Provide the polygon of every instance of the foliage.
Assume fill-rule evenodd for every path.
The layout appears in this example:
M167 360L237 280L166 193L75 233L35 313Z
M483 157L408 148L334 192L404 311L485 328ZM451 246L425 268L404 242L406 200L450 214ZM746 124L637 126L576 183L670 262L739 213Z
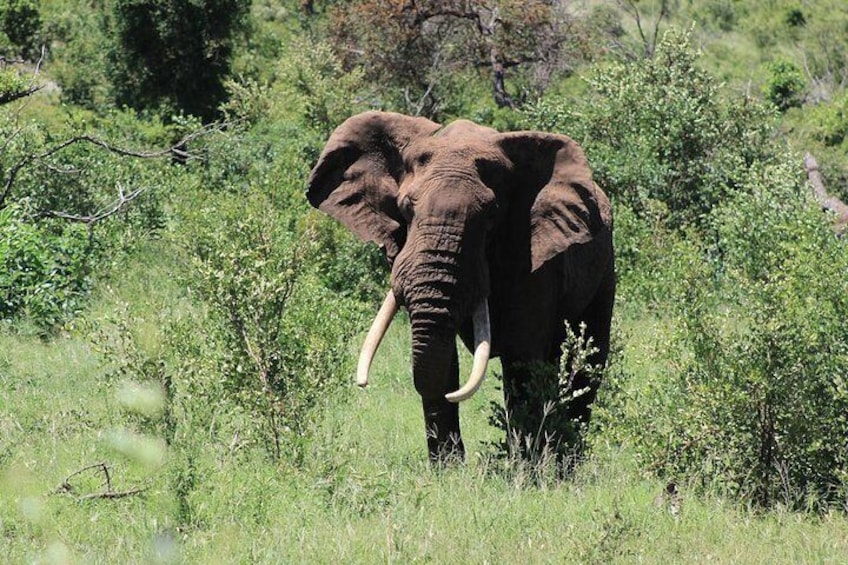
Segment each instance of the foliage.
M0 150L0 210L3 214L4 243L2 261L5 265L3 319L26 319L33 323L40 333L48 333L70 319L80 309L97 273L104 275L112 259L136 243L136 237L145 236L162 227L164 220L163 202L155 190L177 176L177 170L154 159L139 158L145 153L121 148L103 140L112 136L141 143L161 139L161 124L144 127L135 117L116 112L103 121L92 119L84 112L66 114L67 123L60 125L40 120L25 120L21 116L19 103L0 107L0 131L6 139Z
M617 308L629 311L633 309L646 313L651 312L661 313L667 310L670 304L677 304L686 298L687 287L683 282L696 275L702 278L701 284L711 284L714 278L708 267L704 263L704 245L696 232L690 229L682 231L669 228L668 209L661 201L648 200L641 216L635 213L627 204L614 202L615 221L614 246L616 256Z
M318 407L346 381L349 371L348 341L358 326L358 309L350 302L321 287L310 273L315 241L311 232L294 232L286 218L268 207L266 198L256 195L235 199L223 194L196 212L186 244L194 266L187 280L208 306L210 312L203 331L219 344L214 375L223 381L223 392L235 400L256 419L263 439L274 458L298 457Z
M845 32L848 21L848 8L841 2L831 0L815 3L804 7L804 23L800 26L787 22L791 34L797 34L797 39L801 53L795 55L794 62L805 69L815 99L826 99L834 95L848 83L848 46L844 41L834 40ZM787 11L787 21L791 16L791 11Z
M271 197L274 206L295 216L304 215L310 209L303 193L308 173L318 156L320 148L333 129L350 116L369 107L362 97L367 90L362 74L356 69L346 73L328 44L304 40L292 41L277 66L274 81L267 85L254 82L230 84L231 98L225 109L230 120L244 124L229 136L220 136L210 148L210 161L203 166L204 186L212 190L243 192L259 189ZM387 265L380 251L372 244L364 244L336 222L323 216L310 218L310 228L318 244L315 249L316 273L329 290L374 303L381 299L386 287Z
M698 2L696 6L693 6L696 10L693 15L696 21L703 22L705 26L719 29L724 32L729 32L734 30L738 25L741 18L747 11L747 7L741 3L733 0L708 0L705 2Z
M32 216L26 212L26 202L19 202L0 209L0 320L7 321L28 320L38 332L45 335L78 313L92 285L92 272L97 256L87 231L83 226L56 222L34 222Z
M270 100L268 117L276 122L287 123L307 128L309 132L315 134L314 142L323 143L335 127L353 114L370 108L369 95L374 96L373 87L369 91L365 77L360 68L345 68L342 62L333 52L331 45L325 42L308 41L304 40L292 41L277 67L277 77L268 94Z
M0 65L0 105L4 104L19 98L31 88L30 81L21 73L15 69Z
M770 75L765 87L765 98L772 103L781 111L785 111L791 107L797 107L802 105L805 82L800 70L794 63L780 60L770 64Z
M229 131L229 135L218 136L209 146L210 157L203 165L204 185L213 190L244 191L252 187L261 187L264 193L274 195L275 203L282 208L304 212L309 206L301 195L310 168L317 159L321 146L334 128L348 117L370 107L360 98L366 86L359 71L345 72L327 44L303 39L291 43L275 68L273 80L266 82L252 80L228 82L229 100L223 108L228 121L236 126Z
M55 12L45 24L46 32L53 40L49 65L50 74L61 89L60 96L64 102L94 111L112 109L115 105L107 72L108 54L111 48L108 19L105 12L96 10L79 3L74 3L61 10L54 8Z
M623 420L611 428L635 446L649 467L675 480L692 479L698 484L760 506L821 509L844 503L846 474L848 470L848 392L844 380L848 363L848 335L843 321L848 313L848 253L820 211L801 190L794 160L752 170L746 189L714 213L719 236L717 253L723 258L720 285L705 285L701 275L686 279L687 297L679 304L680 341L668 345L678 352L673 369L647 389L623 399L618 414Z
M574 467L582 452L586 426L573 418L570 408L575 400L589 392L588 383L597 383L604 368L591 363L591 358L597 351L592 342L592 338L587 336L585 324L581 324L578 332L565 323L566 337L561 347L562 354L559 368L551 368L541 364L532 368L533 381L505 383L504 395L507 399L516 394L527 401L510 413L498 402L491 402L490 424L504 433L505 439L494 445L498 457L506 457L510 465L526 469L542 478L553 470L557 476ZM575 389L575 382L587 382L587 387Z
M163 346L152 352L147 350L139 334L144 322L130 308L129 303L117 304L114 312L110 313L102 320L87 320L81 325L85 327L92 350L100 356L105 367L105 371L98 385L107 398L113 394L122 411L121 428L151 438L162 438L167 446L174 442L178 423L174 408L176 394L165 356L167 350Z
M245 25L251 3L235 0L115 0L112 14L115 40L109 59L109 72L116 103L139 109L154 109L166 114L183 112L210 122L217 115L217 108L225 100L224 80L228 73L236 38Z
M519 2L512 0L490 0L477 2L425 1L402 6L390 0L360 0L352 3L340 3L331 8L330 32L346 68L362 67L368 80L383 85L381 105L403 109L406 113L434 117L450 112L449 101L457 90L452 75L458 75L466 83L476 68L487 68L492 86L491 97L498 107L515 106L529 93L507 93L504 83L506 68L524 75L537 89L545 88L553 71L563 66L566 52L577 59L582 51L575 43L585 35L579 32L577 24L547 1Z
M30 0L0 0L0 55L32 57L38 53L38 35L42 24L37 2Z
M827 191L845 201L848 201L848 160L844 159L848 151L848 93L843 92L831 100L809 107L789 109L784 116L784 129L790 132L793 139L793 145L797 150L813 154L819 163Z
M739 190L746 169L754 162L769 159L772 152L770 139L772 130L768 110L749 98L725 100L715 79L697 66L698 53L691 45L690 34L671 30L663 36L652 59L609 64L598 68L589 79L590 92L585 97L575 100L553 97L545 99L527 111L528 125L540 129L568 133L584 147L600 185L621 203L625 204L641 216L647 217L655 199L668 208L668 224L674 228L693 223L703 227L707 212Z

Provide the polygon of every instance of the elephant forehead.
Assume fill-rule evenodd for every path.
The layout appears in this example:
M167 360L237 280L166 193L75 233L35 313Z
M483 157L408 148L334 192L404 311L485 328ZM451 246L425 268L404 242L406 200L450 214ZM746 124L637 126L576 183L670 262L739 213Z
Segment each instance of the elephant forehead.
M449 138L424 138L410 145L404 153L404 159L411 163L428 166L443 166L466 167L470 173L479 160L506 162L507 158L501 149L490 139L471 136L453 136Z
M497 130L488 127L482 126L468 120L460 119L449 124L436 133L434 137L441 138L459 138L463 137L482 138L492 136L498 134Z

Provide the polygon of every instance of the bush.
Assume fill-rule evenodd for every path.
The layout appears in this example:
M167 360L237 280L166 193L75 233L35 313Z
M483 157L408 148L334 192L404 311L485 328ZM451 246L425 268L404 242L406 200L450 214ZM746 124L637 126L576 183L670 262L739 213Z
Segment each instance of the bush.
M92 247L88 232L83 226L56 222L34 223L23 207L22 202L0 209L0 320L9 321L29 320L42 335L46 335L78 312L92 285L92 269L98 255Z
M236 36L245 28L250 3L232 0L181 0L176 2L159 0L117 0L113 6L114 44L111 50L109 72L116 103L120 106L127 105L134 108L194 115L208 122L217 116L218 107L225 99L224 80L228 74Z
M0 0L0 54L16 56L21 54L25 57L37 57L38 47L38 35L41 25L41 19L37 4L32 0Z
M31 80L17 70L0 65L0 105L2 105L19 98L29 90Z
M284 212L289 220L307 215L311 209L303 193L308 173L333 129L351 115L368 108L361 98L364 85L361 73L355 70L345 73L329 45L298 39L285 48L285 53L276 69L275 80L268 85L252 81L230 84L231 99L224 109L232 120L244 125L218 137L208 148L211 157L201 170L204 188L242 194L258 190L267 195L273 207ZM388 268L382 253L372 244L364 244L331 218L309 214L309 228L316 239L314 268L321 285L337 293L375 303L383 298L387 287Z
M806 85L801 71L794 63L787 61L776 61L769 66L770 75L764 88L766 98L780 110L784 112L791 107L800 107L803 102L803 96Z
M513 382L505 390L505 397L518 393L527 400L517 412L508 412L500 402L490 402L491 414L488 422L505 434L505 440L493 445L495 457L504 459L509 466L521 471L529 471L532 476L542 480L549 474L560 477L574 467L583 451L587 425L573 419L570 409L574 400L589 392L588 383L594 383L601 378L603 367L591 364L589 360L597 351L592 342L592 338L586 336L586 326L582 323L577 332L566 323L566 338L561 347L562 356L558 369L541 364L532 368L533 378L531 383ZM575 389L575 379L585 379L588 388Z
M651 200L646 202L642 216L638 215L626 204L614 202L615 223L614 240L616 260L617 292L617 308L631 312L638 310L643 315L650 312L661 314L668 309L668 304L675 304L685 299L687 277L691 277L695 271L704 278L703 284L710 284L713 277L705 267L704 260L705 249L700 237L693 229L680 231L668 228L668 209L661 201Z
M108 17L94 8L87 8L79 3L55 13L46 23L46 32L51 37L50 62L51 75L61 88L60 96L63 102L79 105L90 110L99 111L115 107L106 71L108 58L107 54L111 47L108 31Z
M215 370L204 378L223 383L220 391L244 409L262 441L276 460L284 456L296 459L300 456L314 419L327 396L335 393L346 383L351 371L348 341L358 329L361 310L356 304L321 286L314 272L315 234L294 230L292 222L268 205L267 197L254 194L247 197L220 196L206 199L206 205L185 218L190 230L184 239L193 267L187 281L209 308L201 332L218 345L214 354ZM197 359L187 359L181 372L190 374Z
M663 37L652 59L614 63L597 68L588 80L589 92L581 98L548 97L527 111L529 127L566 133L583 146L599 184L620 203L626 204L640 216L649 215L652 200L662 202L668 210L668 226L677 227L694 223L704 228L708 212L740 189L747 170L755 161L771 159L772 152L770 111L750 99L725 99L715 78L697 67L699 54L690 44L689 34L669 30Z
M94 274L106 275L110 261L164 224L163 200L158 190L183 172L159 160L135 158L120 147L124 142L133 149L160 138L162 124L147 124L126 113L114 112L101 122L84 112L67 112L65 118L69 123L60 125L38 120L21 121L13 103L0 107L0 134L5 140L0 151L0 183L4 186L0 199L4 237L0 261L6 265L2 285L5 300L0 315L4 319L29 319L41 333L46 333L70 319L79 308L91 287Z
M678 338L668 344L671 367L635 394L631 390L623 397L611 426L614 435L632 444L648 467L675 480L688 478L704 488L713 488L759 506L785 505L792 508L824 508L844 503L848 473L848 396L848 330L844 322L848 313L848 250L798 180L797 161L786 159L782 165L758 167L751 171L746 190L714 212L715 227L719 236L716 252L722 259L718 285L705 285L700 273L688 280L688 297L680 302Z

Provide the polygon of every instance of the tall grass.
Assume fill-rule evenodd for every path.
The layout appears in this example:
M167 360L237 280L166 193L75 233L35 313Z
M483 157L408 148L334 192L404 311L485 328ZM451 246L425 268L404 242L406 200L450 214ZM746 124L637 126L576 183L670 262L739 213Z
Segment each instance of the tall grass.
M268 562L608 563L612 562L835 563L848 561L848 520L840 513L818 517L786 512L758 513L735 508L719 499L695 497L681 484L677 494L666 494L666 484L643 477L632 455L594 437L594 452L568 482L533 483L518 473L507 474L486 457L486 443L499 438L488 422L490 401L501 397L495 379L488 379L479 394L462 407L462 425L469 453L466 465L435 472L426 462L422 409L411 382L408 324L400 317L393 325L375 361L371 384L365 392L350 386L350 396L327 409L302 464L274 463L262 448L233 442L220 446L211 434L198 433L191 449L169 449L163 462L151 462L116 449L111 433L124 417L115 388L101 382L105 370L83 336L72 333L49 343L12 334L0 337L0 553L6 562L105 563L123 562L196 563ZM145 488L144 492L123 498L79 500L79 495L102 490L102 475L91 471L70 479L77 494L50 494L72 473L97 461L108 463L114 489ZM142 299L139 319L152 319L165 300L159 293L179 293L162 271L160 284L132 283L124 290ZM632 331L633 364L627 368L638 378L648 378L655 369L643 333ZM102 296L94 311L105 314L126 298L120 291ZM645 320L624 320L625 327L640 328ZM652 324L653 332L663 332L662 324ZM149 338L155 347L155 328Z

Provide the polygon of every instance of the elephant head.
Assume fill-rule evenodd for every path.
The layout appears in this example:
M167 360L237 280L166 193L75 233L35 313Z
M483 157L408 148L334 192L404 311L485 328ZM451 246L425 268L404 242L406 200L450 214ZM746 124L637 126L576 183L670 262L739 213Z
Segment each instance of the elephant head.
M566 136L537 132L502 133L461 119L443 127L427 119L383 112L366 112L350 118L332 133L308 181L308 202L340 221L361 239L379 244L391 265L391 289L364 343L357 375L358 384L365 387L371 359L399 304L408 310L412 331L413 378L423 401L431 459L462 452L456 403L471 396L481 384L491 349L510 349L501 327L512 323L507 287L518 285L571 247L591 241L610 225L609 201L595 185L581 148ZM456 337L459 333L475 352L471 377L459 388ZM493 286L500 290L494 302L489 301Z

